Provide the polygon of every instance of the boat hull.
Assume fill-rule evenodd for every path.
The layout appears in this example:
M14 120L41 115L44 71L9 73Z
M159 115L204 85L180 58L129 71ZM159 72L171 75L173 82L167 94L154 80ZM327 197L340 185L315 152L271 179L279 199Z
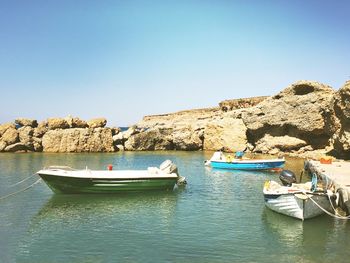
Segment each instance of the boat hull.
M138 178L134 179L128 178L83 178L63 176L59 176L47 174L43 174L37 173L51 189L56 193L74 194L85 193L102 193L104 194L131 191L163 190L173 190L174 187L178 179L173 177L167 178Z
M311 198L319 205L323 208L330 212L332 211L331 204L327 195L325 194L304 194L301 193L297 194L264 194L265 204L268 208L276 212L302 220L312 218L324 214L324 211L319 208L310 198Z
M247 161L243 160L241 161L226 162L220 161L210 161L210 164L212 168L228 169L239 170L270 170L274 169L283 168L284 164L285 164L285 160L281 160L265 161L266 160L260 161L253 161L251 160Z

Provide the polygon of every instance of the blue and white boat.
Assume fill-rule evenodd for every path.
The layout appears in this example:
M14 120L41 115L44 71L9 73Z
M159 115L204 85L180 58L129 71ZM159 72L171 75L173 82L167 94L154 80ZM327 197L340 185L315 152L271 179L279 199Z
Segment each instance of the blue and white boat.
M213 168L229 169L240 170L271 170L283 168L285 163L285 158L271 159L254 159L238 158L235 156L227 155L220 151L215 152L211 158L205 162L205 165L210 166Z

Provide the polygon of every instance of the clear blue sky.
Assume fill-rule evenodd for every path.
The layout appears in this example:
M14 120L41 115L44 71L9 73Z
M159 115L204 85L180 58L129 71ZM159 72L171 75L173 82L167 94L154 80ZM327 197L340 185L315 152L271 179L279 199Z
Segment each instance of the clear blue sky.
M109 126L124 126L133 124L142 119L143 115L166 113L186 109L216 106L221 100L275 94L295 81L303 79L320 81L338 90L350 77L350 1L218 1L167 0L159 1L93 1L85 0L33 1L0 0L0 123L12 121L17 117L35 118L40 121L50 117L64 117L69 114L84 119L96 117L107 117Z

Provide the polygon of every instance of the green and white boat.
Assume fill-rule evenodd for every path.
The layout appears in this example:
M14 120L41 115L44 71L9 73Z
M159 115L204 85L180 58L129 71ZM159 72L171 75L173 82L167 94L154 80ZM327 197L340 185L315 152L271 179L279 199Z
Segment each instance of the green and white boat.
M178 175L177 168L169 159L161 164L159 168L155 167L150 167L146 170L114 170L110 169L106 170L92 170L88 169L78 170L65 166L51 166L36 172L55 193L75 194L78 193L115 193L127 191L165 190L173 190L176 184L186 184L185 178Z

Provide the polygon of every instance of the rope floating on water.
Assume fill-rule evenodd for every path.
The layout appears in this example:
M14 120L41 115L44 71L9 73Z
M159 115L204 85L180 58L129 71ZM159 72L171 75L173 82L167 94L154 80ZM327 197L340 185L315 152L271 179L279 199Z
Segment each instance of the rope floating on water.
M36 174L35 172L34 174L33 174L30 176L14 184L9 186L9 187L13 187L20 184L21 183L28 180L29 179L37 175Z
M41 181L41 178L40 178L32 184L27 187L15 192L9 194L4 196L0 197L0 200L2 200L9 197L14 195L25 191L32 187L36 184Z

